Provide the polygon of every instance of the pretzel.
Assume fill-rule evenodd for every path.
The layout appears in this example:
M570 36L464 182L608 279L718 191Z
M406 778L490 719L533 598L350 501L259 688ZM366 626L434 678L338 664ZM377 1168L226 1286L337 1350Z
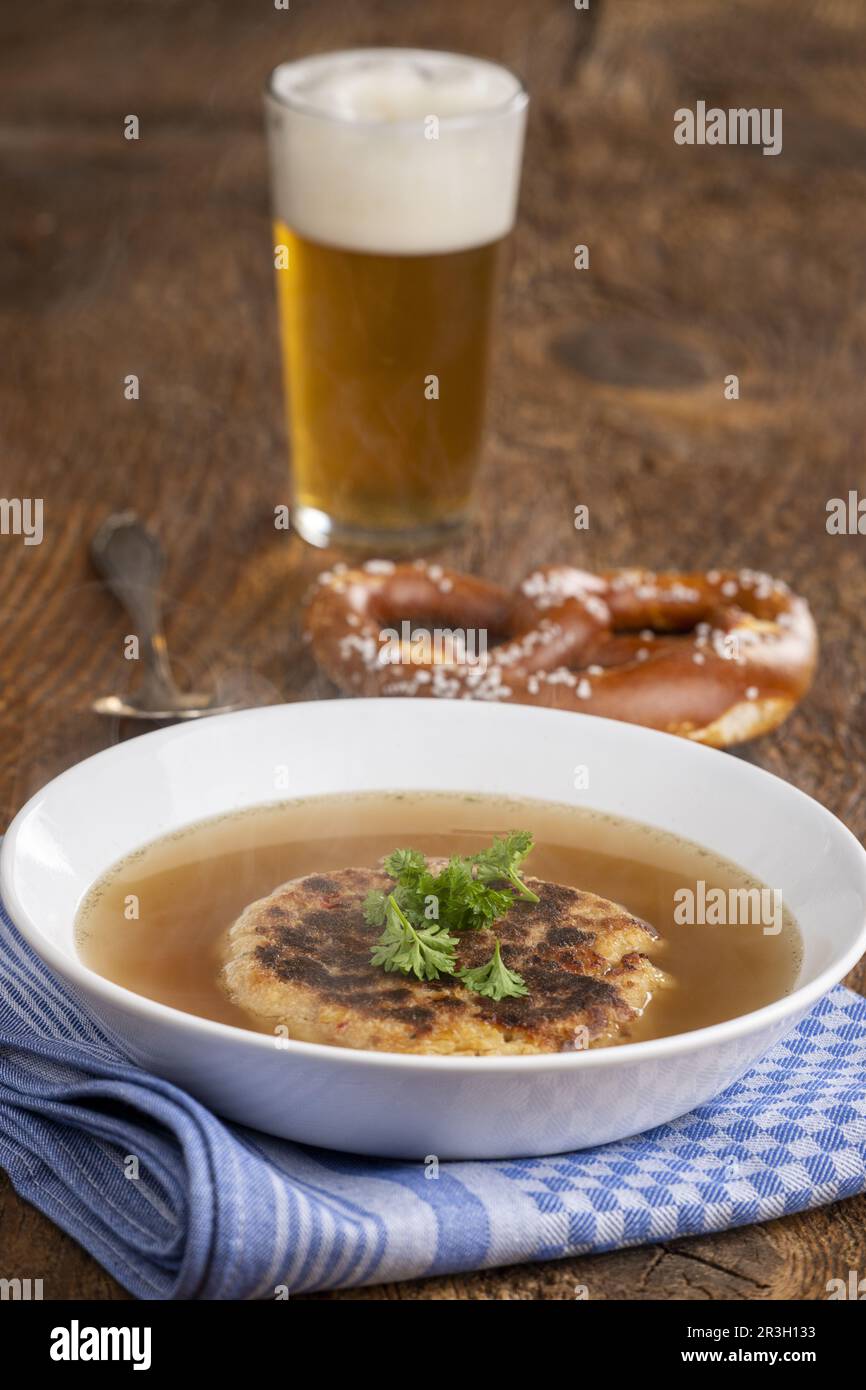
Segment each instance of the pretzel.
M376 559L354 569L340 564L321 576L307 612L307 630L317 662L340 689L349 694L477 699L545 706L583 712L644 725L717 747L740 743L779 726L809 688L816 660L817 638L809 606L782 582L752 570L668 574L630 568L594 573L562 565L543 566L529 575L516 591L424 561L404 565Z

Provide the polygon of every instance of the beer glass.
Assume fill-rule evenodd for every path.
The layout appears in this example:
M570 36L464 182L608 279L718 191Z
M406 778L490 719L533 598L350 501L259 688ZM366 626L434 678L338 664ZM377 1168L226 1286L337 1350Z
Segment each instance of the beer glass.
M426 545L442 539L466 520L481 444L499 250L514 223L528 97L517 78L497 64L461 55L409 49L367 49L319 55L277 67L265 95L275 221L275 261L293 477L292 514L294 526L309 543L391 547Z

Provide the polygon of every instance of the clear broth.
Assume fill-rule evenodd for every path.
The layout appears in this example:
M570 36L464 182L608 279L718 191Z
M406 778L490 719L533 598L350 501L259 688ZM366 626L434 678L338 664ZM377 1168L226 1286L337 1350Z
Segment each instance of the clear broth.
M81 960L97 973L137 993L192 1014L251 1029L256 1025L226 997L219 984L220 944L226 930L248 904L291 878L348 866L371 866L397 846L417 847L431 856L476 852L495 835L517 827L530 829L536 838L526 872L609 898L656 926L661 938L652 955L672 978L674 987L659 991L622 1041L644 1040L691 1030L744 1014L786 995L795 985L801 957L799 932L786 912L778 935L765 934L760 924L684 925L674 920L675 892L703 880L707 888L746 889L764 887L745 871L690 842L625 819L549 803L453 794L368 793L314 798L249 809L200 823L148 844L113 867L88 892L78 913L76 939ZM125 915L130 894L138 898L138 919Z

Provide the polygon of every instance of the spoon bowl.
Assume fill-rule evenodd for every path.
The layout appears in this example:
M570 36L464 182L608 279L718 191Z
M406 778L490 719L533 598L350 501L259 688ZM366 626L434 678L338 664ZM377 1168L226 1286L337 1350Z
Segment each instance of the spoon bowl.
M157 537L149 531L133 511L110 515L98 529L91 542L90 552L95 567L133 621L140 645L144 670L142 681L137 691L124 695L116 694L99 697L91 706L99 714L153 723L197 719L207 716L231 712L244 707L245 701L220 701L214 693L181 691L172 674L163 627L159 587L164 567L164 555Z

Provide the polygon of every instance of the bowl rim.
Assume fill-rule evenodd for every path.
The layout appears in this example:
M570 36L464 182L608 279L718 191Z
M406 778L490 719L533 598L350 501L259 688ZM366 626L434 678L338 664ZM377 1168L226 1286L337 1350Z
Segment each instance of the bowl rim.
M278 1050L285 1058L298 1057L329 1064L434 1072L455 1071L465 1075L540 1072L625 1065L683 1055L733 1041L791 1019L791 1025L852 969L866 951L866 913L854 941L812 980L760 1008L708 1026L658 1038L592 1049L526 1055L462 1056L389 1052L288 1039L195 1015L140 994L102 976L47 937L23 905L14 886L14 868L18 839L24 826L51 789L93 763L115 757L118 751L155 740L162 743L206 733L207 726L262 716L263 709L256 707L144 733L131 740L105 748L64 770L30 797L13 818L0 845L0 894L7 916L32 950L56 978L83 994L83 1006L90 1013L88 994L94 995L113 1010L208 1038L260 1050ZM786 794L808 803L811 809L836 837L853 849L860 868L860 886L866 898L866 851L847 826L821 803L775 773L738 760L739 773L746 781L780 783ZM656 730L577 712L553 710L541 707L507 705L492 708L518 709L529 718L552 715L592 722L641 739L664 740L690 748L695 756L712 760L731 756L722 751ZM269 711L297 711L300 717L306 709L357 707L384 704L382 698L292 701L266 707ZM390 697L387 704L413 708L422 719L425 707L474 710L473 719L491 707L471 701L450 703L428 698ZM96 1025L105 1028L95 1012Z

